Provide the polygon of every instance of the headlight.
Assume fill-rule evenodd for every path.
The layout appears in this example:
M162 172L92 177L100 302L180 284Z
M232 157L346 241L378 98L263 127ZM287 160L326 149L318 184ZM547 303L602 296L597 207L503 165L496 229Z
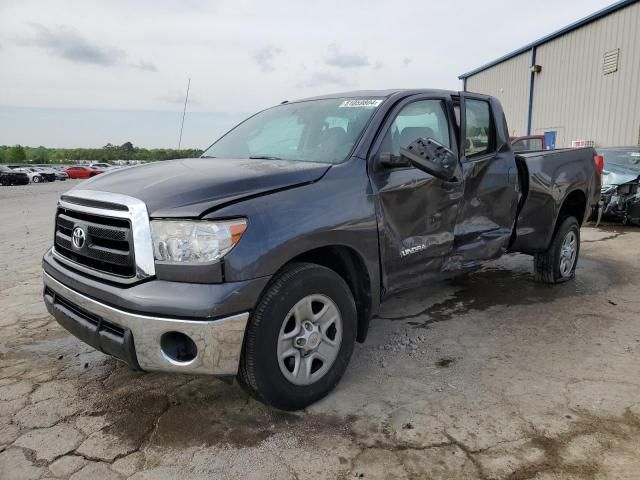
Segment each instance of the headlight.
M154 249L154 258L159 261L178 262L210 262L220 259L230 251L239 241L247 226L246 218L226 221L189 221L155 220L150 222Z

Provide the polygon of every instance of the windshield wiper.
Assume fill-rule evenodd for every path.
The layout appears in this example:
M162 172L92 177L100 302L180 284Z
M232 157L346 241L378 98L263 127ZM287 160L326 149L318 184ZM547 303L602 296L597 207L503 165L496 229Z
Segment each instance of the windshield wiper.
M253 155L248 158L250 159L256 159L275 160L282 160L282 158L274 156L262 155Z
M218 158L214 156L213 156L203 155L199 158Z

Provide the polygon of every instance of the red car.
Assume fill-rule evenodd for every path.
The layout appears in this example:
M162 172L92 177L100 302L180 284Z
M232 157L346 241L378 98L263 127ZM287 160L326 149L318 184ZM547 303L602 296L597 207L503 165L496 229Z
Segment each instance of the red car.
M104 172L105 171L97 168L83 166L74 166L63 169L71 179L76 179L89 178Z
M530 136L510 137L512 149L515 152L542 151L547 149L544 135L528 135Z

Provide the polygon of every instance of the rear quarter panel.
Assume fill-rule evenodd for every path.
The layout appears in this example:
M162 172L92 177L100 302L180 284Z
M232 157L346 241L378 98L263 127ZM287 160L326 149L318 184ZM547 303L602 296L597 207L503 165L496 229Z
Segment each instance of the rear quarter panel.
M597 204L599 192L599 180L593 159L596 151L591 148L567 149L523 154L517 155L518 161L524 163L528 172L528 189L517 219L516 238L511 249L525 253L534 253L544 251L548 248L554 233L559 213L566 198L573 192L577 190L585 194L586 204L584 215L578 219L581 223L587 218L593 205Z

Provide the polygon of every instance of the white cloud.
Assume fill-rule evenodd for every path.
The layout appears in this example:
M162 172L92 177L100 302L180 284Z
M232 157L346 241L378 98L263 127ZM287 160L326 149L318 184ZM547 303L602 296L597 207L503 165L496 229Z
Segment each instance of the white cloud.
M329 46L329 52L325 59L325 63L328 65L340 68L348 68L369 66L368 56L352 52L346 52L336 45L333 44Z
M608 5L611 0L540 0L536 2L519 2L516 10L510 0L430 2L399 0L391 5L380 0L328 0L319 5L291 0L223 0L215 2L204 0L108 0L52 0L0 1L0 105L39 108L145 111L181 110L181 103L166 101L168 97L182 98L188 77L192 79L190 96L199 101L189 103L187 117L190 112L252 112L288 99L348 89L404 88L462 88L457 76ZM68 124L61 118L56 127L60 136ZM39 126L24 134L37 136ZM420 19L416 26L407 21L414 17ZM158 133L159 146L167 140ZM409 68L404 68L404 59L411 59Z
M61 58L79 64L91 64L105 67L112 66L124 65L127 55L122 49L90 40L73 28L63 25L57 25L50 28L37 22L25 22L31 30L30 34L18 37L17 43L24 46L32 46L44 49ZM139 60L138 63L128 64L134 68L149 71L157 71L156 66L150 62Z
M274 61L276 56L280 54L283 51L281 49L273 45L268 45L258 50L253 54L253 58L263 72L270 72L275 70Z

